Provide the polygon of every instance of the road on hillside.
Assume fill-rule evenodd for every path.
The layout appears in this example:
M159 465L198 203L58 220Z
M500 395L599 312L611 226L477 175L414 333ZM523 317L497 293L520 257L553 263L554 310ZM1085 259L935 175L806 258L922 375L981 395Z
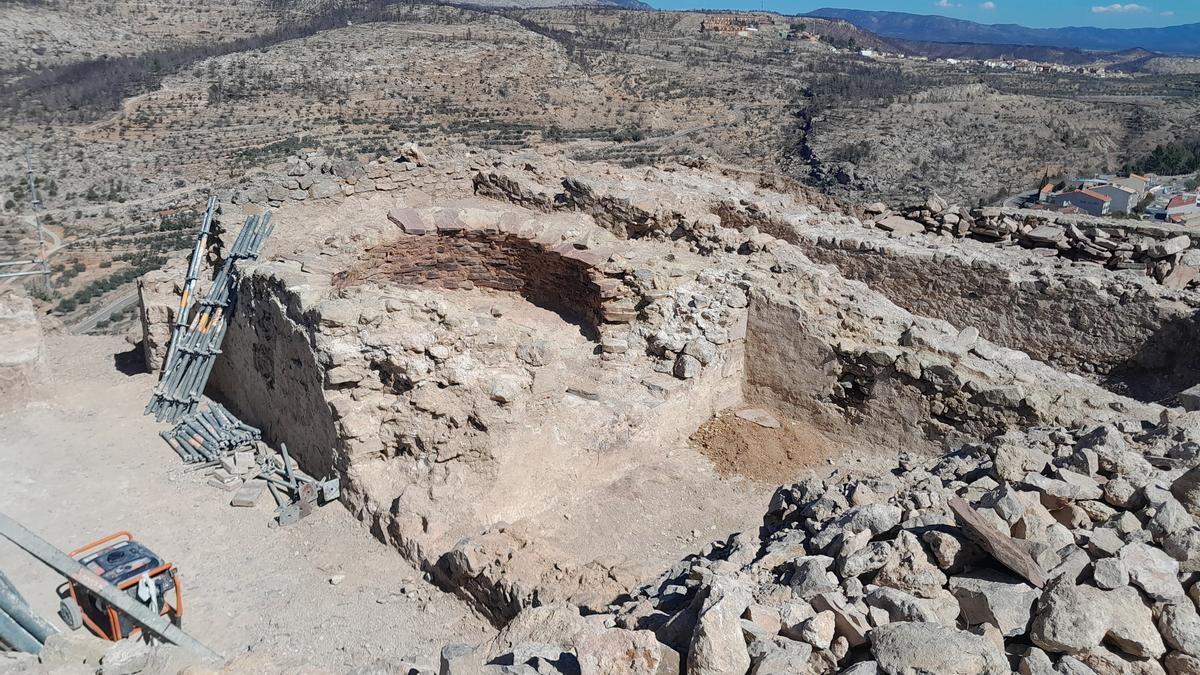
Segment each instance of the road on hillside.
M135 286L107 302L100 308L86 316L72 327L72 333L79 334L84 334L96 328L97 324L101 321L132 306L137 302L138 294Z
M1019 208L1025 204L1035 199L1037 194L1036 190L1008 197L994 204L996 206L1007 208Z

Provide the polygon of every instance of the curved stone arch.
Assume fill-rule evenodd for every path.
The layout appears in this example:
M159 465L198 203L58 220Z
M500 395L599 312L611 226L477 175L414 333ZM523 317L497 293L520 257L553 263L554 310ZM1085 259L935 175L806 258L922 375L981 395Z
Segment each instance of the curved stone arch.
M540 227L514 213L467 209L443 209L423 210L400 208L390 211L387 217L401 229L398 238L367 248L360 263L334 276L334 286L343 288L369 282L452 289L486 288L517 293L532 303L554 311L581 327L590 338L597 339L604 324L630 323L636 316L636 309L621 278L621 273L607 265L616 251L608 247L596 248L564 239L559 231Z

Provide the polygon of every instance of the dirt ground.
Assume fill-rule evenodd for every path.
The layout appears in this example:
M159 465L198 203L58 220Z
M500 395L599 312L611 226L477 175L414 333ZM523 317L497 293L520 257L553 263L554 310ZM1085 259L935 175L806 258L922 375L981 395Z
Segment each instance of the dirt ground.
M420 572L366 532L340 505L331 504L290 528L269 528L272 510L264 500L257 508L233 508L228 503L231 494L208 486L202 476L184 467L156 434L163 427L141 413L155 380L150 374L135 373L137 360L122 339L109 337L56 337L48 339L50 381L25 402L0 401L0 471L4 481L0 509L65 551L119 530L127 530L180 568L184 598L183 629L229 658L247 652L262 654L284 672L345 671L378 659L414 661L435 668L439 647L450 642L480 643L493 633L487 623L464 604L422 580ZM5 540L0 540L0 566L39 613L61 628L57 615L59 576Z
M799 421L775 413L779 426L775 428L768 428L736 416L736 409L731 409L705 423L691 437L691 445L712 461L718 474L723 476L740 475L765 484L776 485L789 483L801 475L826 464L836 451L833 443L821 433Z

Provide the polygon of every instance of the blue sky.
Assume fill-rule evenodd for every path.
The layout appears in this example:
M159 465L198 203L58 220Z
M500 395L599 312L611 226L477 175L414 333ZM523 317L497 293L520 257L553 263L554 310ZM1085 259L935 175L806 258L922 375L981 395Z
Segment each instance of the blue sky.
M1200 22L1200 0L1144 0L1134 3L1113 3L1106 0L785 0L645 0L653 6L662 9L687 9L700 8L723 9L764 9L787 14L798 14L822 7L899 11L921 14L936 14L986 23L1014 23L1034 27L1084 26L1119 27L1164 26Z

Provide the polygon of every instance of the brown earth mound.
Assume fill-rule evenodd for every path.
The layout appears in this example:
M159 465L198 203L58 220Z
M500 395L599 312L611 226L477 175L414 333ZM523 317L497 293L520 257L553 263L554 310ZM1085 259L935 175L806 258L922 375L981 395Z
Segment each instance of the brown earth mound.
M728 410L706 422L690 438L691 445L711 460L720 475L741 475L756 481L775 484L792 480L805 470L822 463L832 453L834 445L818 431L796 420L776 415L779 424L778 428L771 428L737 417L735 410Z

